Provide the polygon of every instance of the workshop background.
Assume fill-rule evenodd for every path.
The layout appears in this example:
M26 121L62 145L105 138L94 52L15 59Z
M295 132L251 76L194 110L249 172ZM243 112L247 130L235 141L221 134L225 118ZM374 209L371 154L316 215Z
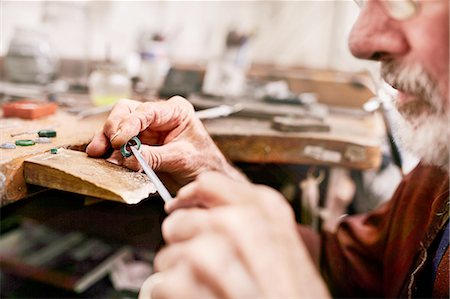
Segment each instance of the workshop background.
M390 198L401 178L418 162L396 145L390 132L389 91L380 81L376 63L358 60L351 55L346 43L359 9L353 1L16 1L0 0L0 265L0 298L135 298L144 279L151 274L154 253L164 245L159 227L165 216L162 201L144 175L121 168L111 171L109 163L88 158L83 152L95 133L101 129L114 104L123 97L142 101L163 100L180 93L193 104L206 129L227 159L255 183L266 184L280 191L290 203L299 222L319 231L333 231L342 216L371 210ZM134 192L122 192L124 177L149 191L143 196L126 197Z
M112 59L124 59L137 50L139 36L145 31L166 33L171 60L192 63L202 63L221 54L226 32L233 29L253 34L251 41L251 59L254 63L275 64L352 71L364 70L367 63L356 59L350 55L347 45L347 35L358 13L358 8L354 1L343 1L44 1L1 1L2 17L2 42L0 46L0 56L7 52L8 42L14 35L15 30L22 28L37 30L45 33L58 56L66 58L99 59L104 58L106 45L112 46Z

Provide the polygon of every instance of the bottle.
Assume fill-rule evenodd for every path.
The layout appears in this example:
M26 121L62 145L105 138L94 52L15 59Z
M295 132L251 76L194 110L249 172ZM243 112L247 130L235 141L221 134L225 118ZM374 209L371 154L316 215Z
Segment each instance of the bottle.
M230 31L226 38L226 46L221 56L217 59L213 60L208 64L203 85L203 93L219 96L227 96L236 97L244 95L246 84L246 72L250 65L248 44L249 36L235 31Z
M162 34L153 34L145 33L141 35L140 46L140 56L141 60L140 77L142 81L148 89L154 91L158 90L162 86L170 68L170 63L167 46L165 38Z
M111 62L107 54L107 57L104 62L97 66L95 70L90 74L88 82L90 97L95 106L101 106L112 105L122 98L128 98L131 96L132 90L131 82L125 69Z

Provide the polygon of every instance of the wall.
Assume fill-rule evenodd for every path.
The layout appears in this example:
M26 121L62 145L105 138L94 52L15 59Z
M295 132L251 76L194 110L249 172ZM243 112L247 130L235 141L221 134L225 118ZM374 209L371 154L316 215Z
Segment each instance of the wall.
M190 62L202 62L219 54L222 48L224 36L228 29L235 28L255 32L252 42L252 57L254 62L345 70L363 70L366 64L353 58L347 48L347 36L353 22L357 16L358 9L352 1L163 1L9 1L1 0L1 30L0 55L4 55L16 27L33 27L45 32L61 57L96 59L104 57L106 44L112 44L112 54L115 59L124 59L136 49L137 39L142 30L162 31L167 32L170 38L171 57L177 61Z

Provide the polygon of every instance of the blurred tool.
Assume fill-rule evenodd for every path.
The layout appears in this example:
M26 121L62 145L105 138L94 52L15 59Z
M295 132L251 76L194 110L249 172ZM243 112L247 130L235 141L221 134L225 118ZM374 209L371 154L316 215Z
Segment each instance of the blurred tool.
M244 94L246 83L246 72L250 65L248 42L250 38L250 35L237 32L238 31L230 31L226 38L226 46L221 57L213 60L208 64L203 85L203 92L206 94L218 96L240 96Z
M283 117L274 117L272 121L272 128L273 128L279 131L286 132L330 132L330 127L325 121L320 119L302 118L289 116Z
M86 108L79 110L75 112L76 116L81 119L86 118L92 116L98 115L103 113L110 112L114 106L115 105L107 105L105 106L96 107L90 108Z
M57 109L57 104L53 103L35 101L31 100L21 100L23 101L18 101L4 104L2 107L3 109L3 117L17 117L27 119L35 119L54 114Z
M165 202L171 201L173 199L169 192L162 182L153 170L149 166L142 156L139 150L141 143L137 137L134 137L124 145L122 145L121 152L124 157L128 157L131 156L130 149L133 155L134 155L141 166L154 185L156 189Z
M22 135L33 134L38 134L39 137L52 138L57 136L57 134L56 130L50 129L42 129L44 130L34 131L21 132L19 133L11 134L11 137L14 137Z
M10 142L8 142L0 144L0 148L3 149L15 149L16 147L16 145L15 144Z
M288 83L285 81L281 80L279 81L269 82L262 87L258 92L258 97L264 101L269 103L278 104L287 104L308 105L317 104L318 101L316 93L306 93L296 94L290 90Z
M52 142L50 138L46 137L40 137L33 140L35 141L33 142L43 144L47 143L51 143Z
M202 110L194 112L199 119L211 119L215 118L224 117L240 111L243 109L243 105L239 103L236 104L231 106L232 105L223 105L216 107Z
M42 33L32 29L19 28L15 30L14 34L9 46L8 51L5 57L5 72L7 77L13 81L25 83L35 83L44 84L53 80L56 74L58 66L58 60L47 39Z
M132 88L131 86L131 82L124 68L113 63L110 58L109 48L108 46L105 61L97 66L95 70L91 74L89 78L89 91L91 99L96 106L104 106L111 105L123 98L130 98Z
M266 102L276 104L295 104L293 105L313 104L317 103L317 95L313 93L308 93L296 94L291 91L287 82L282 80L267 83L256 91L256 96Z

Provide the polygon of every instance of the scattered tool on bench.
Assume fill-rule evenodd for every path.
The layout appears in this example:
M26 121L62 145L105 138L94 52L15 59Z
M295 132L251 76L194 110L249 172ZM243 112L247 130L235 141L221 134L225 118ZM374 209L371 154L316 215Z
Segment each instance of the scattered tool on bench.
M52 138L57 136L57 134L56 130L50 129L42 129L44 130L34 131L29 131L12 134L11 133L11 137L22 136L20 135L36 134L40 137Z
M15 143L7 142L0 144L0 148L3 149L15 149L16 147Z
M31 146L35 145L35 142L33 140L27 139L23 139L21 140L17 140L15 141L15 145L20 146Z
M134 137L121 147L121 152L124 157L129 157L133 154L147 175L154 185L156 189L162 198L166 202L170 201L173 199L169 192L162 182L153 170L149 166L139 151L141 143L138 137Z

